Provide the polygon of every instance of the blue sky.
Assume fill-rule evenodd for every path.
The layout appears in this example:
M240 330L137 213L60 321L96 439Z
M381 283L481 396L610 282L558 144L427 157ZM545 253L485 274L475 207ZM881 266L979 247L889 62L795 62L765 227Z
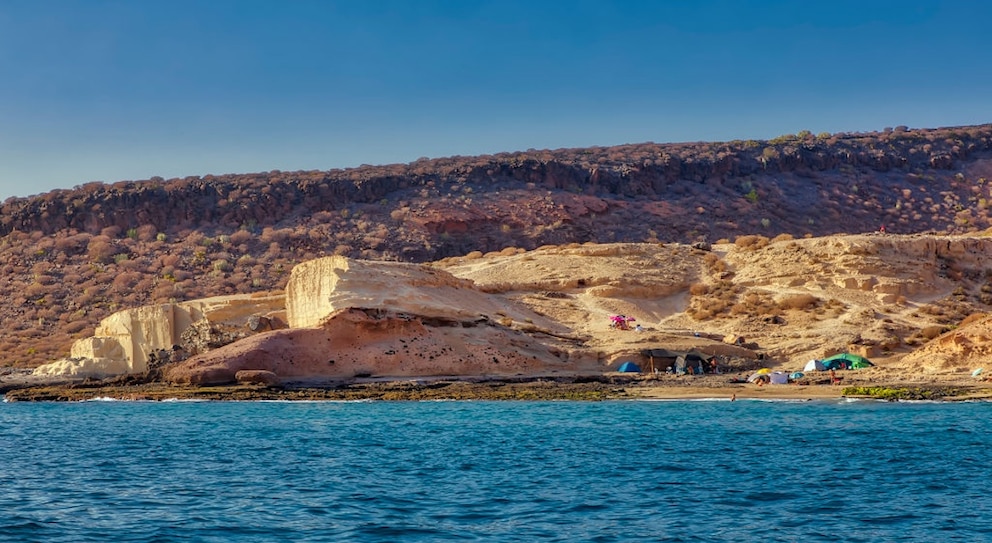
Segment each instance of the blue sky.
M247 0L0 0L0 198L30 195L86 183L195 175L321 169L414 161L418 158L630 143L768 138L805 129L821 132L880 130L888 126L932 127L992 122L992 1L724 0L645 1Z

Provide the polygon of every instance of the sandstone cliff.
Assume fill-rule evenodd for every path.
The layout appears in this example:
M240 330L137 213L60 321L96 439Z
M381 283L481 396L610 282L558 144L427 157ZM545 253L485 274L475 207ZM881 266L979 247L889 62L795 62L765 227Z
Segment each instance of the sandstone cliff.
M595 369L595 361L572 359L552 341L537 339L534 335L568 331L519 304L478 291L470 281L427 266L402 263L360 262L336 256L299 264L292 272L286 291L286 310L291 329L267 332L212 351L166 369L165 378L174 382L198 384L228 383L238 378L239 371L255 380L262 371L272 380L295 381L341 381L361 377L401 377L459 375L491 375L506 376Z
M436 320L457 322L492 321L499 316L513 320L545 320L532 313L523 313L512 305L500 303L476 289L471 281L457 278L445 272L426 266L396 262L379 262L359 261L337 256L318 259L302 263L293 268L286 290L286 306L289 325L295 328L319 327L323 320L338 310L353 308L366 308L426 317ZM550 322L541 322L544 327L555 326Z
M610 371L627 359L646 364L648 349L697 350L789 370L800 370L807 360L849 350L872 358L877 365L866 373L924 379L934 375L966 377L992 348L989 319L980 317L992 307L992 237L873 234L799 239L754 237L717 245L645 244L577 244L445 259L430 265L364 262L335 257L302 263L293 270L286 290L285 318L293 327L250 334L164 368L165 378L178 383L209 384L234 382L339 382L353 379L586 374ZM149 321L168 320L155 308L134 311L111 322L126 322L142 339L118 337L113 345L90 349L95 354L126 350L125 345L157 346L173 339L164 328L149 334ZM632 316L641 330L619 330L610 326L611 314ZM130 359L126 371L140 371L141 364ZM266 311L279 311L274 298ZM258 314L260 307L236 315ZM101 346L107 338L87 340Z
M181 303L138 307L115 313L102 321L92 336L78 340L72 346L70 357L37 367L34 371L35 375L85 377L101 378L113 375L140 373L182 357L204 351L246 336L250 333L246 328L251 318L261 316L278 322L283 315L285 298L280 295L251 295L247 294L209 298Z

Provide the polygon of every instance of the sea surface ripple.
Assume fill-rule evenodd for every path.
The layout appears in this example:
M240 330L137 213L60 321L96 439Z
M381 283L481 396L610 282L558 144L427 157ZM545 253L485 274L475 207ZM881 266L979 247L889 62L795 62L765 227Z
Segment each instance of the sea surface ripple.
M109 402L0 404L0 541L82 542L87 541L355 541L619 542L624 541L992 541L992 434L989 430L992 403L639 401L631 402Z

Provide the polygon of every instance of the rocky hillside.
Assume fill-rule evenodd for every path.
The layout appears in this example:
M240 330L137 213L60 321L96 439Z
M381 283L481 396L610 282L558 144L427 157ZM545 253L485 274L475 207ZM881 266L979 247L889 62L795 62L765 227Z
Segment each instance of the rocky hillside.
M406 165L368 166L344 170L227 175L90 184L31 197L8 199L0 208L0 304L2 365L33 366L65 355L72 340L90 334L99 320L120 308L224 294L282 289L293 264L331 254L376 260L429 261L471 253L587 242L713 242L754 235L770 238L783 234L799 237L877 231L882 224L891 233L964 233L988 229L990 190L986 180L992 176L992 125L925 130L896 129L864 134L794 134L767 141L750 140L718 143L642 144L603 148L549 150L417 161Z
M763 366L791 372L803 369L809 360L848 351L870 357L876 365L842 377L850 385L974 384L973 371L986 365L992 346L988 313L992 305L992 238L971 236L899 235L875 233L798 239L743 236L737 242L698 247L681 244L576 244L451 258L425 265L326 257L295 266L283 297L216 297L199 303L202 320L192 316L197 303L162 304L123 311L103 321L96 335L73 346L74 358L39 367L33 377L103 377L131 373L140 381L151 378L182 385L283 384L325 385L361 379L384 380L430 378L598 377L628 361L662 372L676 362L673 352L699 351L715 358L706 361L708 373L745 373ZM206 345L197 340L202 330L230 331L229 340ZM284 324L251 330L252 317ZM166 361L143 355L155 351L169 355ZM621 313L627 325L611 326ZM166 350L178 344L179 357Z

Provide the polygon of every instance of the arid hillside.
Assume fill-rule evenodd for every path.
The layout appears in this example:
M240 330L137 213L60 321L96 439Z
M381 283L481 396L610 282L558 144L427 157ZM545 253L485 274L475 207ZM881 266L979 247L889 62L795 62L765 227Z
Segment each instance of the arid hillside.
M988 228L992 167L992 124L968 127L911 130L904 127L868 134L795 134L764 141L632 145L604 148L548 150L416 161L406 165L366 166L345 170L224 175L86 185L27 198L10 198L0 208L0 315L4 331L0 338L0 365L33 366L65 355L72 340L90 334L98 321L119 308L233 293L280 290L295 263L331 254L375 260L425 262L470 254L587 242L710 243L791 236L797 238L878 231L882 225L893 234L981 232ZM708 308L700 307L693 318L706 319Z
M775 240L753 236L710 246L653 243L575 244L467 255L424 265L327 257L296 266L283 297L268 297L263 304L244 300L215 313L209 328L229 331L231 340L207 346L191 342L195 322L181 324L174 311L148 312L110 320L131 323L126 327L102 326L102 337L86 340L74 359L39 368L37 377L112 376L127 372L179 385L220 386L242 383L326 385L364 379L377 382L429 378L598 378L630 360L648 372L665 373L676 361L671 351L699 351L714 358L696 361L698 374L710 373L709 386L727 381L726 373L743 376L763 366L795 373L811 361L847 351L869 357L876 365L844 374L846 384L954 386L982 383L972 373L986 365L992 345L989 311L992 304L992 237L871 234L795 239L784 235ZM159 365L160 375L125 353L126 365L119 366L107 346L132 346L135 354L175 342L190 356ZM287 321L289 325L251 331L250 318L261 309L261 317ZM810 375L814 382L828 375Z
M571 335L588 338L581 348L598 352L604 365L614 367L624 359L644 363L643 349L699 349L715 354L765 356L763 364L796 371L811 359L848 351L871 357L880 366L865 373L895 371L905 380L908 376L969 375L972 367L984 365L992 345L986 313L992 308L992 237L871 234L795 239L785 235L773 240L753 235L703 248L674 244L642 244L574 245L446 259L436 265L459 277L472 279L480 289L507 297L564 326ZM610 315L632 316L643 330L616 330L610 326ZM738 338L748 352L732 349Z

